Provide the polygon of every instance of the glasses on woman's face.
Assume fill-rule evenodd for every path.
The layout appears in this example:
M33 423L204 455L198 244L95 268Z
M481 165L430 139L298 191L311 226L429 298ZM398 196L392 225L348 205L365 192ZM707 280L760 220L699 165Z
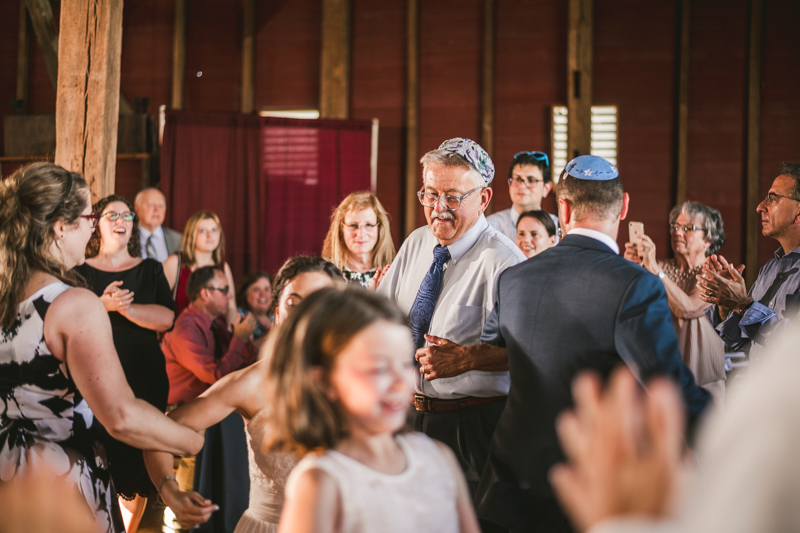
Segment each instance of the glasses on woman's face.
M692 231L706 231L705 228L692 224L686 225L679 224L670 224L669 229L670 233L675 233L679 230L681 230L685 233Z
M358 232L359 228L363 229L366 232L370 233L377 229L379 223L371 224L373 223L367 223L357 224L343 224L345 230L349 232L354 234Z
M80 215L80 218L84 218L88 220L90 225L92 229L95 229L101 217L102 216L96 213L90 213L92 214L84 215Z
M121 213L110 211L99 216L104 217L113 222L117 221L121 216L123 221L128 222L133 221L135 217L135 213L130 212L128 211Z

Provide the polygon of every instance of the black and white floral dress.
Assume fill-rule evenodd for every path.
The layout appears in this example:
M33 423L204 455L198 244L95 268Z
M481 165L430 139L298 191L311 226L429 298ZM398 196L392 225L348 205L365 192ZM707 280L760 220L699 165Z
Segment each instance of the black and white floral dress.
M0 328L0 482L7 482L26 469L42 468L74 483L87 502L95 516L99 531L114 533L124 531L115 491L108 472L104 442L104 432L69 375L67 366L52 355L44 340L43 328L44 318L50 303L60 294L71 287L63 283L54 283L43 288L18 305L16 321L11 328Z

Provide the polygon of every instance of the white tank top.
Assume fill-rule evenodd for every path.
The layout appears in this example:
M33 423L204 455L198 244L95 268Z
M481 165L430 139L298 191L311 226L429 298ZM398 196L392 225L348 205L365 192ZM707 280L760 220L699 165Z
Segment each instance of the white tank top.
M343 508L342 533L358 533L375 532L456 533L460 531L457 504L457 484L450 463L434 441L422 433L408 433L395 437L407 460L407 467L404 472L394 475L379 472L341 453L331 450L321 455L309 454L292 472L287 482L286 495L292 499L298 477L307 470L320 469L330 476L337 484Z

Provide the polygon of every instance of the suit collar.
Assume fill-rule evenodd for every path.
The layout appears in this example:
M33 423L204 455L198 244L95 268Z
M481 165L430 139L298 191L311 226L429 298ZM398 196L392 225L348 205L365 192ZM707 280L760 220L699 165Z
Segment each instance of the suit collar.
M594 238L582 235L571 233L562 238L557 245L558 247L565 246L571 246L591 249L608 253L615 255L618 255L605 244Z

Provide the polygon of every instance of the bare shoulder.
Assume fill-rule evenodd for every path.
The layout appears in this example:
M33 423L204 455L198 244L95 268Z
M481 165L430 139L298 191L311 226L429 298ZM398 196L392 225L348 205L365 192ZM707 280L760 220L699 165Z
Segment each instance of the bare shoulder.
M63 292L54 299L49 308L49 313L58 316L68 316L73 320L78 317L83 317L96 314L106 315L107 313L102 303L96 294L85 288L73 287Z
M222 378L200 396L206 398L215 398L247 418L251 419L266 406L264 394L264 376L263 367L258 362L250 366L227 375Z

